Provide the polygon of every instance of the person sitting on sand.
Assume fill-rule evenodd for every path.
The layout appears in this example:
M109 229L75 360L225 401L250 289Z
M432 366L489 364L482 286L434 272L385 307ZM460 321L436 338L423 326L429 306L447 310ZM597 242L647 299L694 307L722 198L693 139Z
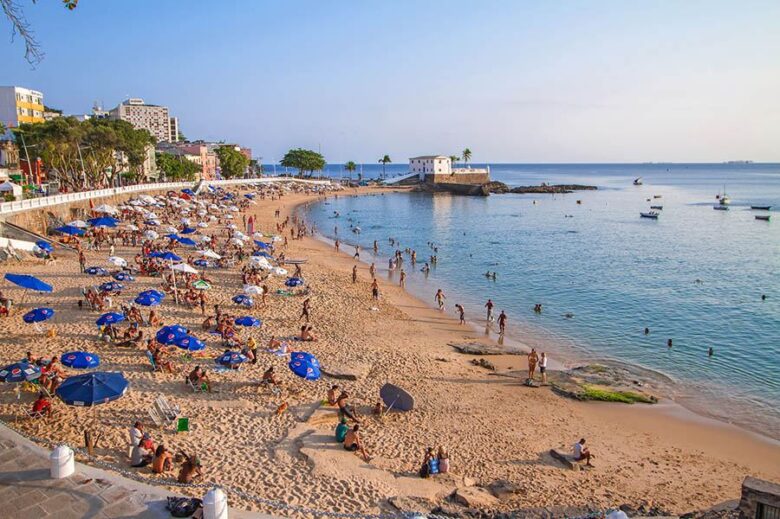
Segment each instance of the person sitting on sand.
M152 309L149 314L149 318L148 320L149 326L154 327L162 326L162 322L161 320L154 309Z
M162 474L173 469L173 456L162 443L157 447L152 463L152 471L157 474Z
M207 375L200 366L196 366L193 370L188 376L189 381L197 388L205 389L206 391L211 392L211 385Z
M344 443L347 433L349 429L346 418L341 418L335 430L335 436L336 440L340 443Z
M161 347L156 348L153 354L153 359L156 366L168 373L174 373L173 363L169 360L165 358L165 350Z
M265 384L277 386L280 384L276 376L274 366L270 366L264 373L262 377L262 382Z
M247 352L245 355L251 360L252 364L257 364L257 342L254 337L250 336L246 343L245 349Z
M37 399L33 404L32 409L32 415L35 417L40 417L50 415L52 410L51 403L46 396L44 392L40 392Z
M423 461L419 471L419 476L422 478L428 478L431 472L430 469L430 464L431 460L435 459L435 454L433 448L426 449Z
M327 402L330 406L334 406L337 404L339 392L339 385L332 385L330 389L328 390L327 395Z
M304 325L301 327L300 340L306 342L316 342L318 339L312 332L313 327L310 325Z
M182 465L177 478L178 483L190 484L197 477L202 476L201 465L199 458L195 456L191 457L185 455L185 461Z
M583 438L578 442L573 445L574 459L576 461L587 461L586 466L592 466L590 462L591 458L595 458L589 451L587 447L585 447L586 440Z
M131 454L131 459L130 463L132 468L140 468L152 463L153 455L152 451L148 450L142 445L137 445L132 448Z
M337 400L337 404L339 408L339 413L340 417L346 417L354 421L359 423L361 421L357 417L354 408L348 404L348 400L349 396L346 391L342 391Z
M115 346L122 347L129 347L138 346L142 344L144 339L143 331L139 331L136 335L120 342L116 343Z
M440 445L438 448L437 458L439 463L439 472L443 474L449 472L450 468L449 456L447 451Z
M371 458L370 458L365 449L359 434L359 424L355 424L353 428L347 432L344 441L344 449L353 452L360 452L365 462L369 462Z
M381 416L382 415L384 411L384 407L383 403L380 398L376 403L373 409L373 414L377 416Z
M204 331L210 331L213 326L214 326L213 321L213 317L209 316L203 321L201 325L201 329Z

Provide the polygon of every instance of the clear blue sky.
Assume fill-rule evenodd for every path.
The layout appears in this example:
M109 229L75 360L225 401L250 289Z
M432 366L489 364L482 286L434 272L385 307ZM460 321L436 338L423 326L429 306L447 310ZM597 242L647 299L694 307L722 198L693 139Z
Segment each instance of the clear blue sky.
M129 95L171 107L187 137L235 141L249 146L266 162L277 160L289 147L321 148L329 162L374 162L387 152L397 163L417 154L452 154L470 146L474 162L600 162L760 160L780 160L780 1L675 1L665 2L587 1L393 1L85 0L71 13L54 0L20 0L47 54L35 71L24 61L21 43L10 44L10 25L0 19L0 84L14 84L44 91L46 103L70 113L85 113L97 99L109 109Z

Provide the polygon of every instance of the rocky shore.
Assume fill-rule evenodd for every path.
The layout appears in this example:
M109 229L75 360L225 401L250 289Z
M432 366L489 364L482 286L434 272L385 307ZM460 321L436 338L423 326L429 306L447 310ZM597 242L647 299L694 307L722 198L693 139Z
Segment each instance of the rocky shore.
M596 186L573 184L558 184L554 185L542 184L538 186L521 186L511 187L502 182L496 181L492 181L485 186L490 193L501 194L509 193L520 194L538 193L539 194L554 194L571 193L576 191L591 190L598 190Z

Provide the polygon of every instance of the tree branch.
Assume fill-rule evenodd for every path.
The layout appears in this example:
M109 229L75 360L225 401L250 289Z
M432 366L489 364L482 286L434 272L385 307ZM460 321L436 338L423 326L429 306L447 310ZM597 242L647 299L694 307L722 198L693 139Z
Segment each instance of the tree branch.
M12 23L12 34L11 41L13 42L17 35L22 38L25 45L25 60L34 67L42 61L45 55L40 46L25 16L21 7L13 0L0 0L0 4L6 17Z

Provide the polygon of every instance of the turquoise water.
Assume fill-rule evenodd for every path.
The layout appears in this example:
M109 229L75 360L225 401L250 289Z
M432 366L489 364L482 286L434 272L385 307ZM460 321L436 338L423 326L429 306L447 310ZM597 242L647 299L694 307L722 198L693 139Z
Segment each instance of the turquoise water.
M411 288L432 303L435 290L442 287L448 295L448 312L459 302L465 306L469 319L484 326L483 306L488 296L510 316L509 334L531 344L544 344L554 357L566 360L611 359L643 367L666 375L675 382L673 396L691 408L780 438L780 377L776 376L780 363L780 213L773 212L778 221L756 221L748 205L780 205L780 165L493 165L492 178L513 185L574 182L597 185L600 190L563 195L493 195L487 198L418 194L392 194L334 199L308 207L308 217L325 237L334 238L336 225L341 241L369 248L376 239L381 247L377 265L386 270L391 236L418 253L417 269L405 264ZM433 252L428 242L438 245L438 264L426 278L418 269ZM725 188L732 200L731 211L714 211L714 196ZM648 198L664 208L658 221L639 218L639 212L649 209ZM486 270L498 272L496 282L484 278ZM643 175L645 186L632 186L632 179ZM541 316L532 311L534 303L544 304ZM359 235L349 231L351 225L362 227ZM716 351L711 358L706 352L710 346ZM667 348L667 338L673 338L673 348Z

